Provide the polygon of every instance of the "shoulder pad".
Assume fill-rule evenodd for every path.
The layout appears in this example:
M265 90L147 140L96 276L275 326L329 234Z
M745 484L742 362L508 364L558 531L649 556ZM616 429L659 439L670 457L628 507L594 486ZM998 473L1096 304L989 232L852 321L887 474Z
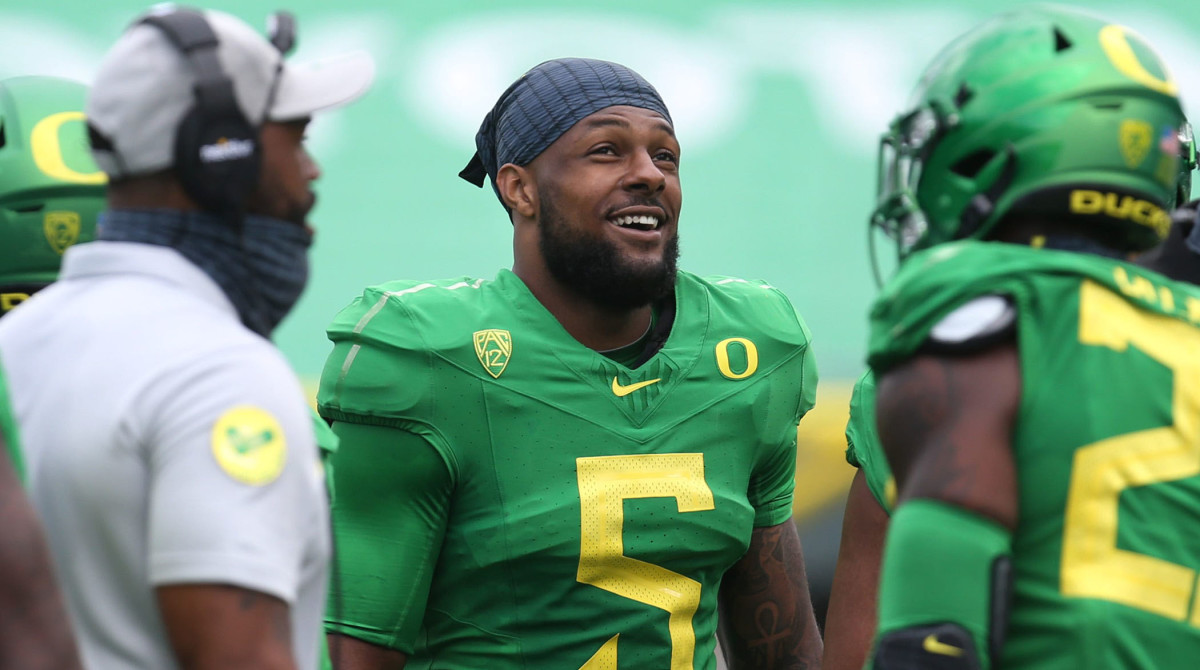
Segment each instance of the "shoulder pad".
M1006 339L1014 333L1017 320L1017 310L1012 298L1002 295L986 295L971 300L954 309L933 326L924 349L933 353L962 353L981 349Z
M776 335L787 341L810 342L813 336L807 325L788 297L776 287L762 280L751 280L722 276L699 277L680 271L680 282L693 282L709 295L715 315L719 312L734 321L753 321L757 327Z

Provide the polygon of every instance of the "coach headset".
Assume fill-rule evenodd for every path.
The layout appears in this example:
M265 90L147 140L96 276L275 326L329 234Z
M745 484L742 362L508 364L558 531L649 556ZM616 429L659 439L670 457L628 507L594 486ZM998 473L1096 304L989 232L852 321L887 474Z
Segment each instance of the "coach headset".
M197 9L177 7L161 13L150 13L133 25L149 25L159 29L185 59L195 77L193 105L186 111L177 128L174 145L174 171L186 193L203 209L218 214L241 215L246 200L256 187L259 177L261 161L259 130L273 102L283 66L283 57L294 48L296 23L293 14L278 11L268 18L269 41L281 54L266 100L262 117L257 124L248 120L238 104L234 85L223 69L217 54L218 38L204 15ZM119 164L120 159L111 142L89 125L92 145L111 151Z

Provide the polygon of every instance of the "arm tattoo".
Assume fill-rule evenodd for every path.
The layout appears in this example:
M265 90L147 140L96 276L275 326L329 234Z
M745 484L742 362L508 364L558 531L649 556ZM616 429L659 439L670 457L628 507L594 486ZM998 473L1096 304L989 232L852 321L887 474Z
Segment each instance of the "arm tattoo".
M749 552L725 574L720 593L720 638L731 669L805 670L819 668L822 646L814 615L798 535L791 520L777 526L755 529Z

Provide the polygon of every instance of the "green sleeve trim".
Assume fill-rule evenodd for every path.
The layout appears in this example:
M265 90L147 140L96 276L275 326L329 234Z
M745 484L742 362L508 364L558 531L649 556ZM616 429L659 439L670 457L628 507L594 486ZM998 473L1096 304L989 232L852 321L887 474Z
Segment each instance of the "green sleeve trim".
M350 636L411 655L418 639L445 531L454 488L452 475L439 450L422 435L404 430L360 423L334 422L333 429L340 439L339 450L332 456L335 497L331 508L336 546L326 616L326 631Z
M861 464L857 456L854 442L848 430L846 436L847 444L847 448L845 449L844 456L847 463L857 469L861 469Z
M748 498L755 510L754 527L759 528L777 525L791 519L793 515L795 476L797 457L797 424L815 405L816 389L818 381L815 358L811 345L811 336L797 313L792 309L792 313L804 332L806 341L803 347L800 377L801 388L793 419L788 424L785 437L780 437L780 442L760 457L751 478ZM785 303L791 308L790 302Z
M998 524L964 509L935 500L919 499L901 504L892 517L886 542L879 595L879 635L912 627L947 622L959 625L970 633L984 668L988 668L993 588L992 580L996 562L1011 554L1011 533Z
M347 412L339 409L323 406L318 406L319 415L330 422L394 429L419 436L427 442L442 459L455 482L457 482L459 471L459 465L453 450L448 446L448 442L437 429L428 424L408 419L394 417Z
M761 528L775 526L793 519L793 496L790 492L786 497L758 507L755 511L754 528Z

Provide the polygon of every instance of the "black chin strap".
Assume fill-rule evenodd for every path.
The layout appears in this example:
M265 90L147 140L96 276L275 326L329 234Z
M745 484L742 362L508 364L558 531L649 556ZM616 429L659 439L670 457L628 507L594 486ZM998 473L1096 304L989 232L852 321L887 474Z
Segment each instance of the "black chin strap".
M971 238L994 211L997 201L1011 185L1015 176L1017 159L1011 143L1005 147L1005 162L1000 174L988 189L982 193L975 195L964 210L960 218L960 224L954 239Z

